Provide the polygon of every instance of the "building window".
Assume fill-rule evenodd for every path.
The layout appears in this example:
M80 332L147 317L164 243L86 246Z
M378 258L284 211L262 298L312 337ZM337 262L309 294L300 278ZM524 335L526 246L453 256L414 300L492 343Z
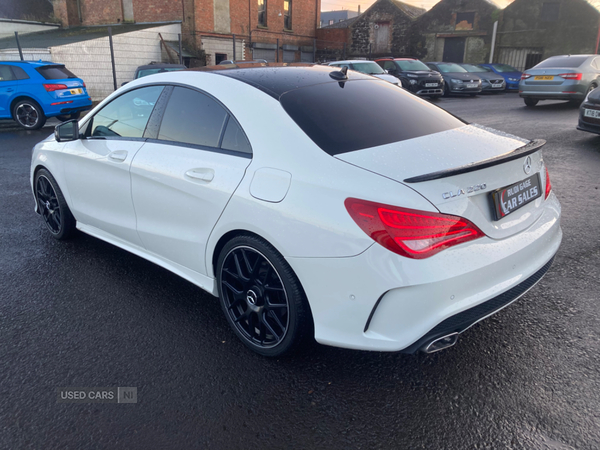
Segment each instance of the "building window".
M457 12L456 15L456 19L455 30L461 30L465 31L474 29L475 12Z
M284 29L291 30L292 30L292 0L284 0Z
M261 26L267 26L266 4L266 0L258 0L258 25Z
M327 24L332 25L334 24L334 20L332 19L328 21L330 22Z
M215 53L215 64L217 65L221 63L222 61L227 60L227 54L219 53Z
M540 16L541 21L547 22L551 22L558 21L559 17L560 3L556 2L545 2L542 4L542 8Z

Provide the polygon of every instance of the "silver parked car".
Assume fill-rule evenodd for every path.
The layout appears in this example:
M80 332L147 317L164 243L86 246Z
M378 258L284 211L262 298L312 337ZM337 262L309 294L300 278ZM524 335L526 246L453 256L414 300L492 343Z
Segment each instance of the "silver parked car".
M600 55L562 55L548 58L532 68L524 72L519 87L519 95L523 98L526 105L531 107L536 105L541 100L568 100L578 105L585 99L586 95L600 85Z
M388 74L388 72L380 67L376 62L364 60L348 60L344 61L337 61L329 63L330 66L339 67L348 67L348 69L353 70L376 77L396 85L400 85L399 79L392 75Z
M506 82L504 78L488 68L472 64L458 64L468 72L476 74L481 79L482 85L482 92L488 93L505 91L506 87Z

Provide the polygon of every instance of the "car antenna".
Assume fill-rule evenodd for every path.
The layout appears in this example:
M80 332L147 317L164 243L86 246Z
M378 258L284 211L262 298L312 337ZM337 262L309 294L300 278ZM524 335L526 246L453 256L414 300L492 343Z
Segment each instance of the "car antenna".
M347 66L343 66L339 71L336 71L330 72L329 76L334 79L339 81L342 80L346 80L348 79L347 74L348 67Z

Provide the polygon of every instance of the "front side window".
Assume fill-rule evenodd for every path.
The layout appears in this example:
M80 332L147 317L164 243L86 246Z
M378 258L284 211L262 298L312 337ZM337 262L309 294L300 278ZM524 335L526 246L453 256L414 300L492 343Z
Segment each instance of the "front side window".
M292 30L292 0L284 0L284 29L291 30Z
M258 25L261 26L267 26L266 5L266 0L258 0Z
M384 64L383 68L391 72L391 71L395 71L396 69L395 63L392 61L385 61Z
M162 86L150 86L130 91L124 94L112 101L98 112L92 119L90 130L90 136L98 138L117 137L134 138L142 138L148 121L156 103L164 87Z

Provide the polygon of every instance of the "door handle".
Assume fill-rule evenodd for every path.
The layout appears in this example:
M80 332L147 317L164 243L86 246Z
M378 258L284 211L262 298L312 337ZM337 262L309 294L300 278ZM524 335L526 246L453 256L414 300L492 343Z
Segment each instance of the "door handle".
M203 181L210 182L214 179L214 170L209 168L194 168L196 169L191 169L185 172L185 176L195 180L199 180Z
M114 161L118 162L122 162L127 158L128 152L124 150L118 150L111 152L108 156L108 158Z

